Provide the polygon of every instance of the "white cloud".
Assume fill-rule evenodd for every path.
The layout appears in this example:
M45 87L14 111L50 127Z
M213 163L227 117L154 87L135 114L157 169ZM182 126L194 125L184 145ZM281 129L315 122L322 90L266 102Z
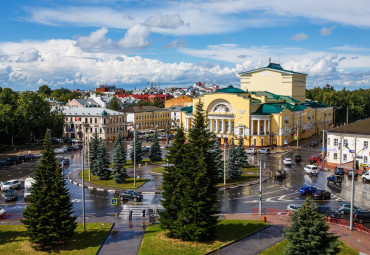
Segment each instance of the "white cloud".
M304 33L300 32L302 33L298 33L292 36L291 39L291 40L300 41L308 39L308 36Z
M118 45L120 47L128 49L137 48L145 48L149 45L149 41L147 39L150 33L150 27L143 25L137 24L139 25L135 25L128 30L123 38L119 40Z
M146 25L152 27L164 28L171 29L175 29L179 27L184 25L184 23L179 14L177 13L175 14L167 14L152 16L147 19L144 23Z
M171 48L175 48L184 47L186 46L185 40L184 39L180 40L176 39L177 40L174 40L169 43L164 45L163 48L167 48L167 49Z
M41 57L38 50L37 50L33 48L31 49L27 49L23 51L20 53L20 57L17 60L17 62L32 62L37 60Z
M335 28L335 26L331 26L333 27L325 27L321 28L320 33L320 35L326 36L331 34L332 32Z
M77 41L76 45L82 49L87 50L103 48L110 47L112 46L112 41L106 37L108 30L106 27L102 27L104 28L98 29L99 30L93 32L88 36L82 36L77 39Z

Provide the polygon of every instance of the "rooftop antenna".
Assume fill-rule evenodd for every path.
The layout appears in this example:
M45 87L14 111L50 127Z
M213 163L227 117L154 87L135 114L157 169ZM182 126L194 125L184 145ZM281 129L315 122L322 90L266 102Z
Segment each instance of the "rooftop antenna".
M279 65L280 63L280 53L279 55Z
M271 57L269 57L269 65L271 62Z

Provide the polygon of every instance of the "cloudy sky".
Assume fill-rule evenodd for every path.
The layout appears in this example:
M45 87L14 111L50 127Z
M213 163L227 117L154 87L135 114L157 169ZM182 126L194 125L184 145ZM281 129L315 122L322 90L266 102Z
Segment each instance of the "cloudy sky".
M310 0L261 0L208 1L196 0L182 1L142 0L138 1L122 0L59 0L55 1L43 0L0 1L0 86L21 90L34 90L44 83L53 88L64 87L71 88L93 88L101 84L114 84L124 88L143 87L152 82L163 85L187 86L197 81L222 85L232 84L239 85L238 73L267 65L269 60L281 64L283 68L308 74L308 87L322 86L328 83L339 89L370 88L370 5L367 0Z

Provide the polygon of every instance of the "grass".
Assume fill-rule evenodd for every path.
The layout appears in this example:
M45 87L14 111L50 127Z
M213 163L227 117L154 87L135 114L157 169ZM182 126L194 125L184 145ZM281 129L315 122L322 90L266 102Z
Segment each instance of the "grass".
M152 225L147 228L139 253L139 255L148 255L146 254L154 255L191 254L204 254L213 250L217 250L222 246L233 241L263 228L267 226L267 223L260 221L229 220L223 220L218 222L215 240L207 242L200 242L182 241L177 239L169 238L165 235L166 231L162 230L159 225Z
M157 167L152 169L151 168L151 172L163 174L167 172L166 171L164 167Z
M150 180L148 179L136 179L136 188L134 185L134 178L126 178L126 179L125 183L121 184L117 184L113 179L105 180L99 180L98 177L92 174L91 175L91 179L90 183L104 186L117 188L128 189L136 189L138 188L148 181ZM89 174L88 175L88 170L85 170L84 173L85 181L88 182ZM81 178L82 178L82 174L80 171L79 176Z
M284 239L284 240L280 242L273 246L272 246L261 253L258 255L283 255L284 252L288 244L288 240ZM340 247L340 253L339 251L338 255L357 255L360 253L346 244L344 242L340 241L342 243L338 246Z
M247 167L240 169L244 172L258 172L259 174L260 170L261 169L252 166L251 167Z
M241 173L243 174L239 177L235 179L226 179L226 186L231 185L239 184L254 180L259 178L259 175L250 175L245 173ZM224 186L223 182L218 184L217 183L217 187L221 187Z
M81 255L96 254L97 251L101 243L104 239L111 226L111 223L86 223L86 232L82 232L82 224L78 224L75 235L70 238L67 242L51 249L36 250L37 246L32 246L28 238L25 234L25 229L24 225L0 225L0 254L6 254L29 255L40 254Z

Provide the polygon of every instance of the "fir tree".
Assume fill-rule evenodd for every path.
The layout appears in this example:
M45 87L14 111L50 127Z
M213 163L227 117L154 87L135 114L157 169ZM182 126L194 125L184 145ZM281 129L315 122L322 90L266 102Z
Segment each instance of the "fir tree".
M95 161L97 157L98 150L99 144L99 142L96 131L93 135L92 139L89 144L89 158L90 170L95 176L96 174L96 170Z
M110 178L111 172L108 170L109 166L109 161L106 149L106 147L103 141L99 145L97 153L97 157L94 162L94 166L96 170L95 175L99 177L99 180L106 180Z
M22 222L26 228L26 234L31 242L44 246L52 246L61 242L72 236L76 227L75 219L72 215L72 209L73 205L70 201L68 190L65 186L65 180L59 165L56 160L49 139L49 133L46 132L41 159L35 170L35 182L32 186L31 193L29 197L30 205L26 207L23 213L24 219Z
M289 242L284 254L288 255L305 254L309 255L324 254L330 255L333 254L337 254L339 251L338 245L339 245L338 237L332 233L328 233L329 228L328 224L324 220L324 216L317 211L315 206L310 198L307 198L302 207L298 211L291 215L292 226L285 228L284 236Z
M224 173L224 163L223 159L222 152L220 145L215 134L214 133L210 136L212 136L212 141L211 139L212 145L210 151L210 152L215 158L215 166L217 173L218 171L218 176L219 180L222 179L223 179Z
M180 184L181 176L184 171L184 159L183 155L186 153L185 136L184 132L182 127L178 128L174 137L174 141L169 149L167 158L169 165L166 169L166 173L163 174L163 180L162 184L164 192L162 194L162 198L161 202L165 210L160 213L160 220L161 228L170 230L167 235L174 238L177 228L178 228L177 221L180 210L181 212L180 202L183 196L183 188Z
M157 130L155 130L154 139L153 137L153 142L150 148L150 153L149 157L152 162L159 161L163 160L162 159L162 153L160 149L160 146L158 142L158 137Z
M124 168L124 166L126 162L126 156L121 134L121 132L120 131L118 135L116 138L114 143L113 156L113 164L112 171L113 179L114 179L116 183L124 183L126 178L128 177L128 176L126 172L126 168Z
M248 167L247 154L244 147L243 143L243 139L241 138L239 138L239 143L237 147L236 148L236 155L237 161L241 168L242 167Z
M214 235L216 231L217 217L213 216L219 211L216 207L217 195L218 172L215 166L215 157L210 151L212 146L211 135L207 128L205 116L203 110L203 104L199 102L196 106L193 125L189 132L189 142L186 147L183 162L183 166L181 174L180 186L183 190L183 195L180 201L180 210L178 218L175 224L178 228L173 231L173 235L184 240L192 240L199 241L210 240Z
M237 148L235 146L233 142L232 144L228 151L228 156L226 174L227 178L233 179L237 178L241 176L241 171L240 166L238 160Z
M137 131L133 134L135 135L135 139L133 139L131 145L132 147L130 155L132 163L134 163L134 142L136 139L136 164L137 164L141 161L143 156L142 147L142 141L138 137Z

